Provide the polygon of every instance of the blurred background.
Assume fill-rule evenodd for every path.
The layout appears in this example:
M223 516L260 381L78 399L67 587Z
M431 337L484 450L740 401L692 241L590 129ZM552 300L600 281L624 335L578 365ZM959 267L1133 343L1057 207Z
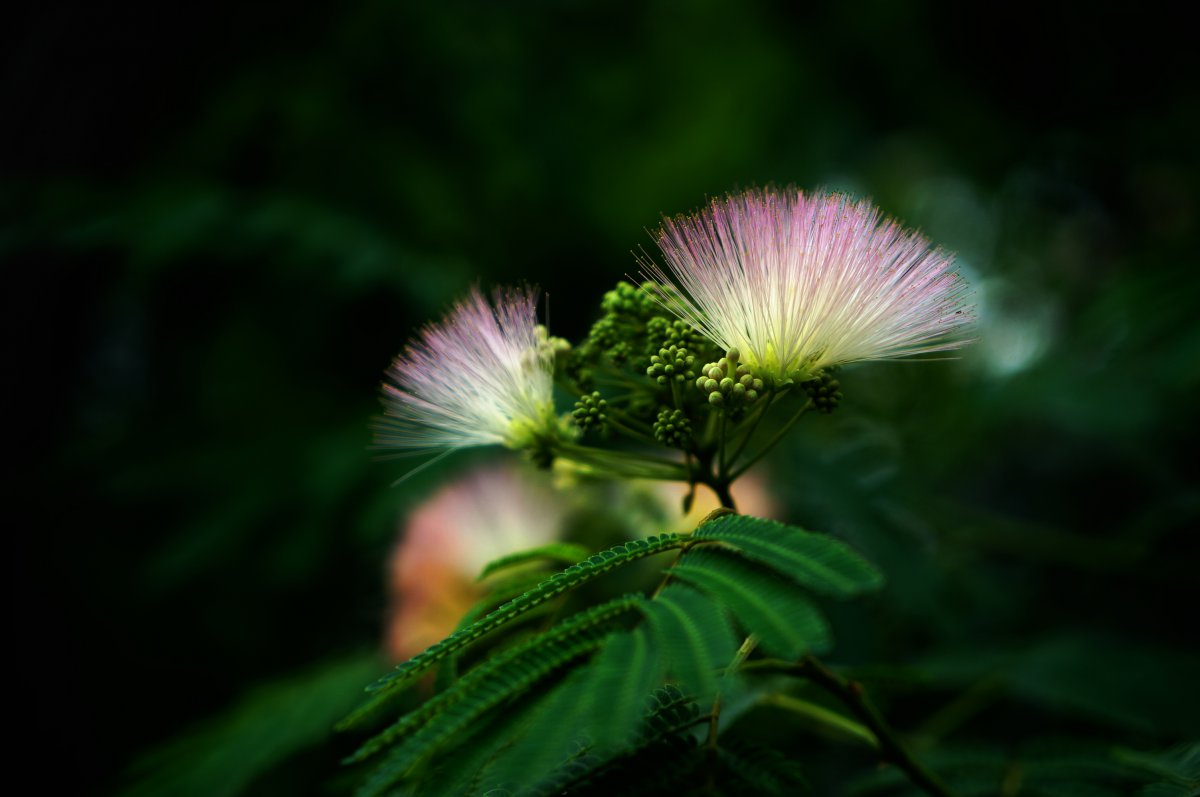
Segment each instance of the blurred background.
M979 302L979 342L954 361L868 365L842 374L847 399L836 415L807 420L767 466L780 517L844 536L890 576L882 596L833 613L840 644L831 660L874 678L897 725L937 749L970 748L1007 761L1047 738L1147 751L1199 736L1195 621L1197 546L1196 404L1200 365L1196 255L1200 239L1194 46L1187 27L1150 10L1114 3L678 3L573 1L515 3L210 3L187 9L144 3L45 2L22 9L4 51L0 237L7 413L17 443L7 484L15 565L10 600L18 704L9 721L30 743L21 763L65 793L330 794L345 784L327 728L381 669L389 555L408 512L477 458L459 455L392 489L409 464L375 462L367 448L381 374L412 332L471 285L533 280L550 294L552 332L578 340L605 290L637 269L633 257L662 213L684 212L723 192L768 182L854 191L956 252ZM811 779L823 794L872 761L830 748Z

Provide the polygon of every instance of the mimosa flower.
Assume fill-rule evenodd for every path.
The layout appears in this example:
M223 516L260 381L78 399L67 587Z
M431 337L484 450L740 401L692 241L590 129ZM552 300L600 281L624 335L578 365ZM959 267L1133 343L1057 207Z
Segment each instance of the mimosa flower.
M505 555L543 545L558 539L569 507L564 498L552 489L546 477L507 465L491 465L478 468L440 489L411 514L388 566L390 603L385 643L390 660L399 661L409 658L450 633L467 610L484 595L484 586L476 579L486 564Z
M790 189L749 190L711 203L693 215L665 219L656 237L671 275L649 260L641 261L647 275L665 285L677 284L685 295L664 305L726 350L735 350L757 377L801 381L826 368L854 361L892 359L953 349L970 342L963 337L973 318L967 287L954 270L952 256L932 247L925 238L882 216L872 204L836 194L813 195Z
M385 417L378 426L378 443L390 447L432 450L498 444L521 449L553 435L557 425L552 402L553 353L536 321L536 292L533 288L496 290L490 305L476 287L450 311L441 323L429 325L388 370L383 390Z

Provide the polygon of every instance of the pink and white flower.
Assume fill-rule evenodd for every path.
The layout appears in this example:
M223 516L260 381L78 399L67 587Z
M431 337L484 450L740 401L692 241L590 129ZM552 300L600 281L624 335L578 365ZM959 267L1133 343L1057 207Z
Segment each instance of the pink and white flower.
M532 288L496 290L490 304L476 287L465 298L456 304L442 322L425 326L420 335L390 367L382 389L386 415L378 427L378 441L382 446L423 450L449 449L496 444L520 449L556 425L552 397L552 355L541 335L536 318L536 291Z
M736 349L744 362L763 376L800 381L827 367L860 360L892 359L953 349L969 342L964 335L973 320L967 286L953 269L953 256L932 247L925 238L884 217L871 203L837 194L810 194L793 188L750 190L715 201L693 215L665 219L656 237L671 275L648 259L641 260L647 276L663 284L677 284L685 295L667 306L726 350Z

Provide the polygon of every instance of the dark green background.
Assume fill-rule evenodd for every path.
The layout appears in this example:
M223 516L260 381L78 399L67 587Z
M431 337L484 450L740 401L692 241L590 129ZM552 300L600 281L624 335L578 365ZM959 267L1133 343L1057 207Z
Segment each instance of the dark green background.
M1008 752L1023 738L1059 733L1153 749L1196 734L1195 633L1181 609L1196 599L1196 400L1200 369L1196 266L1200 201L1196 180L1197 102L1187 26L1142 6L1027 2L978 9L963 3L346 3L332 4L31 4L16 20L4 53L2 227L5 363L14 567L11 597L18 699L8 721L32 743L18 765L80 794L115 789L139 753L234 705L249 688L377 645L384 560L402 511L468 458L389 490L404 466L373 463L366 449L380 375L414 329L472 284L532 280L550 292L553 332L578 338L604 290L637 268L630 251L651 244L646 228L732 189L775 182L859 192L957 253L980 299L980 342L955 362L870 365L846 372L847 405L832 418L806 422L771 470L793 519L847 536L883 566L892 586L865 611L843 617L837 660L923 666L942 686L899 693L892 707L909 728L959 690L996 671L1025 686L955 729L965 741ZM323 792L337 751L298 757L313 777L259 781L256 792ZM831 789L840 758L813 781Z

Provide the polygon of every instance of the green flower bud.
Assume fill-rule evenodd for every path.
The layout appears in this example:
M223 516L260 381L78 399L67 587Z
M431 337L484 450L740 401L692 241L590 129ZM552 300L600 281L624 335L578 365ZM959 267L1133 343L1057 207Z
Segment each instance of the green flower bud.
M840 388L840 382L832 377L832 370L826 370L801 383L800 387L808 394L815 408L824 413L829 414L839 405L843 397Z
M763 390L763 381L753 376L753 371L748 365L738 365L738 351L731 350L716 362L705 365L700 371L708 378L696 381L697 387L708 395L710 404L719 407L724 407L733 414L740 414L745 407L756 400Z
M583 396L576 401L571 414L577 425L584 430L595 429L603 431L607 428L607 403L597 390L589 395Z
M682 410L662 409L658 414L653 429L655 438L666 445L679 448L685 448L691 439L691 423Z

